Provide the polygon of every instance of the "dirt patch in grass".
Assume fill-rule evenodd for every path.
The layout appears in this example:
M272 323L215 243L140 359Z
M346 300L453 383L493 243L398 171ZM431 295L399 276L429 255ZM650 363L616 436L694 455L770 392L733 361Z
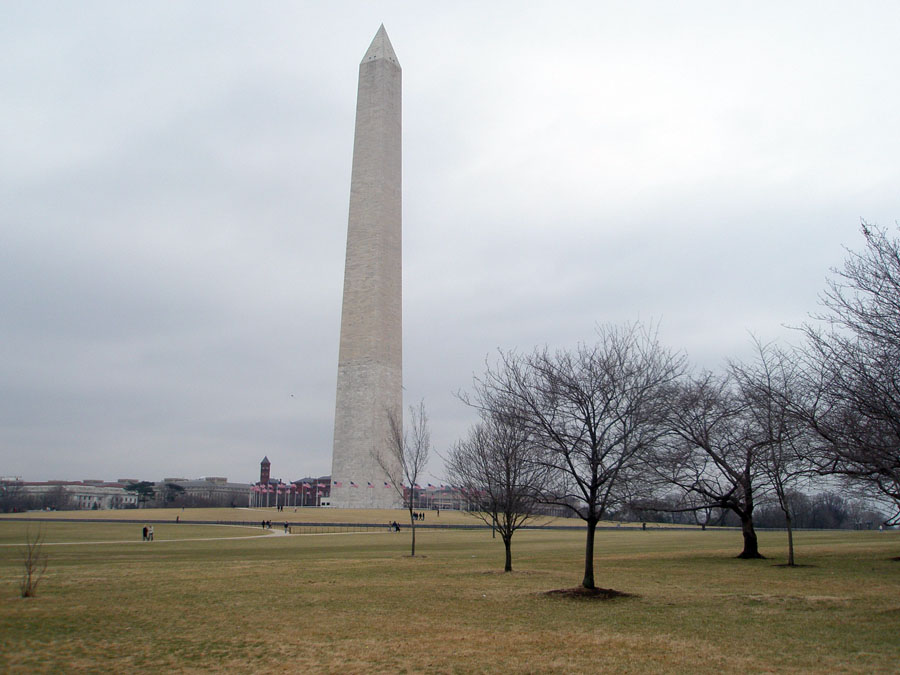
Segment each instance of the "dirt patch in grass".
M599 588L590 589L579 586L577 587L547 591L545 594L552 597L559 597L592 600L612 600L620 598L637 597L636 595L611 589Z

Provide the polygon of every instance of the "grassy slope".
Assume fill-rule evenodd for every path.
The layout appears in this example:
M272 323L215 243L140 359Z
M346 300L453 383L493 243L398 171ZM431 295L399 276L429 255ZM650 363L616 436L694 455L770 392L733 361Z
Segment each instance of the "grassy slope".
M799 533L798 561L815 566L792 569L772 565L783 560L783 535L763 533L762 548L774 560L741 562L732 558L741 545L739 532L603 532L598 535L597 574L599 584L639 596L602 603L545 596L544 591L578 584L584 536L578 532L520 532L514 541L514 574L502 575L502 545L486 532L422 531L417 538L424 557L407 558L408 534L379 533L173 542L165 544L49 546L50 568L36 599L17 599L18 549L0 546L0 670L69 669L156 671L164 667L179 669L280 671L311 667L318 671L593 672L606 668L646 671L701 672L752 670L895 672L900 655L900 563L887 559L900 554L898 533L849 532ZM99 527L131 527L125 525L69 524L69 539L92 538ZM0 540L16 537L2 533L22 525L0 522Z

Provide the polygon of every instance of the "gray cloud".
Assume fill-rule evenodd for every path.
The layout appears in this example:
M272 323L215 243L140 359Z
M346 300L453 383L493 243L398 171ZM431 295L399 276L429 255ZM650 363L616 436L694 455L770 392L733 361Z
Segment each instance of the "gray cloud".
M452 7L338 3L251 7L239 3L141 4L47 2L4 6L0 32L0 126L4 131L0 178L0 472L34 479L217 474L250 481L263 454L283 478L330 471L330 451L357 64L379 24L384 21L404 68L404 348L406 401L427 400L436 444L443 449L463 432L472 414L454 398L495 350L568 345L591 338L598 321L659 320L661 338L707 368L747 352L750 329L765 339L785 339L814 306L830 266L841 264L844 245L859 247L859 217L890 226L897 218L900 97L893 82L900 60L892 32L900 10L883 4L762 3L724 7L717 3L568 3L562 6L456 2Z

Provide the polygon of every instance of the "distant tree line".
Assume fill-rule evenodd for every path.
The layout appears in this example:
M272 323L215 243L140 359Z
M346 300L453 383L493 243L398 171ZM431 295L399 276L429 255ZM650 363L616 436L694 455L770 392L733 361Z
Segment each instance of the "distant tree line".
M568 349L500 352L460 398L479 412L480 421L447 457L448 474L501 529L507 551L506 570L511 569L510 538L539 504L565 508L587 524L583 587L593 589L595 528L601 519L615 517L740 527L743 543L739 558L760 558L756 526L787 528L789 564L794 565L793 529L797 527L869 527L896 524L900 518L900 242L882 229L862 223L865 251L849 253L843 267L835 270L822 297L823 311L797 330L803 344L791 347L764 343L754 338L754 356L746 361L732 360L720 372L692 370L683 354L660 345L654 325L599 326L596 340Z
M18 483L11 482L0 484L0 511L7 513L14 512L22 512L30 510L68 510L76 508L63 486L58 486L51 490L40 494L31 493L27 491Z
M848 498L836 492L825 491L811 496L802 492L792 492L787 495L794 528L803 529L876 529L887 520L887 515L872 504L870 500L863 498ZM681 509L680 497L674 495L659 499L660 509L642 508L635 504L611 514L611 519L626 522L661 523L675 525L740 527L740 520L733 512L719 508L713 508L700 511L685 511ZM754 522L758 528L781 529L785 527L785 515L780 505L770 497L762 502L754 511Z
M208 495L188 494L182 486L174 482L164 482L162 486L150 481L136 481L126 485L124 489L137 495L139 507L171 508L222 507L239 506L234 496L225 494L212 494ZM39 493L28 491L19 482L0 483L0 512L23 512L31 510L51 510L55 511L78 510L82 508L72 497L63 485L59 485L50 490ZM138 508L132 504L123 508Z

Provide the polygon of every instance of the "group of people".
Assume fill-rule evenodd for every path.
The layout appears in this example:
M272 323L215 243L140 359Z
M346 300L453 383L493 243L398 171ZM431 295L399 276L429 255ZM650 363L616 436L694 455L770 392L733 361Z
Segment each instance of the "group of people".
M393 521L389 523L389 528L391 531L398 532L400 531L400 525L395 521Z
M154 535L154 530L152 525L148 526L144 526L142 530L143 541L153 541Z
M425 512L413 512L413 520L420 521L424 521L425 517Z

